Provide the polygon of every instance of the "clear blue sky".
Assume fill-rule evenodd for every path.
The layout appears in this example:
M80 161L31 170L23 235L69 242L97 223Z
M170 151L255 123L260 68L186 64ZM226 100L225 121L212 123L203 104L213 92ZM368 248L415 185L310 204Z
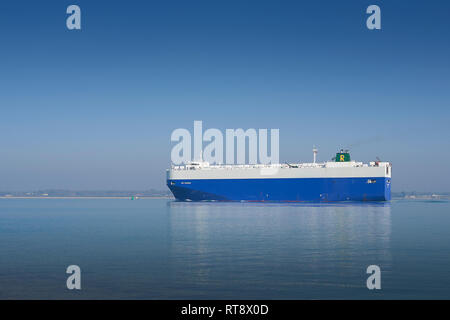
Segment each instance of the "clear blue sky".
M358 160L369 161L378 156L393 163L393 190L450 191L450 2L446 1L209 1L18 1L0 2L0 190L32 190L45 188L126 190L131 189L165 188L165 171L170 161L170 133L177 128L192 128L194 120L203 120L205 128L280 128L280 160L285 161L310 161L312 144L319 146L319 160L329 160L340 146L352 146L352 157ZM82 31L69 31L66 27L66 7L77 3L82 9ZM371 3L381 6L382 31L371 31L366 28L366 9Z

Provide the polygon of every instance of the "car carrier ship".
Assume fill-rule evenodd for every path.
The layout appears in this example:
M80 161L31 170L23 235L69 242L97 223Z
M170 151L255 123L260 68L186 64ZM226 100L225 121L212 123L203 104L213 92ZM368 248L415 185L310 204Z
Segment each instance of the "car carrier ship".
M196 161L177 166L173 166L167 170L167 184L176 199L182 201L264 201L287 202L316 202L339 201L387 201L391 199L391 163L377 160L368 164L351 160L348 150L340 150L332 161L316 163L317 148L313 148L314 159L313 163L281 164L212 165L204 161Z

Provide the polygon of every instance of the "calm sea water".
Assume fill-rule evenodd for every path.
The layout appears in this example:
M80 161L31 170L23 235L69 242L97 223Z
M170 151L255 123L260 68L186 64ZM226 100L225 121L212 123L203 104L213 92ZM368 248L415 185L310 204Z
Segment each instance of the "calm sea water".
M167 200L71 199L0 199L0 299L110 299L341 299L450 298L450 201L395 200L388 204L319 204L203 203L184 203ZM82 287L80 291L66 289L66 267L73 264L80 266L82 274ZM366 267L373 264L381 266L381 290L366 289Z

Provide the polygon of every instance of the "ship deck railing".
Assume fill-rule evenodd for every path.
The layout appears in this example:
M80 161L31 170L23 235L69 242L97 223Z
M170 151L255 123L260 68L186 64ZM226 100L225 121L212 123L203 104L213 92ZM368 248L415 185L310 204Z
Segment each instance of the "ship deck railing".
M275 164L215 164L211 165L207 163L186 164L180 165L172 165L170 169L175 170L223 170L246 169L260 169L269 168L267 169L280 168L285 169L292 168L320 168L343 167L364 167L373 166L372 163L370 165L359 162L352 161L348 162L330 162L316 163Z

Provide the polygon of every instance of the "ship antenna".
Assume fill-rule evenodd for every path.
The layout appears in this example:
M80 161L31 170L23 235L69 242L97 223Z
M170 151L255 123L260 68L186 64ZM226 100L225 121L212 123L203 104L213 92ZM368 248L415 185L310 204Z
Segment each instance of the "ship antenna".
M318 151L318 150L314 145L313 148L313 163L316 163L316 159Z

